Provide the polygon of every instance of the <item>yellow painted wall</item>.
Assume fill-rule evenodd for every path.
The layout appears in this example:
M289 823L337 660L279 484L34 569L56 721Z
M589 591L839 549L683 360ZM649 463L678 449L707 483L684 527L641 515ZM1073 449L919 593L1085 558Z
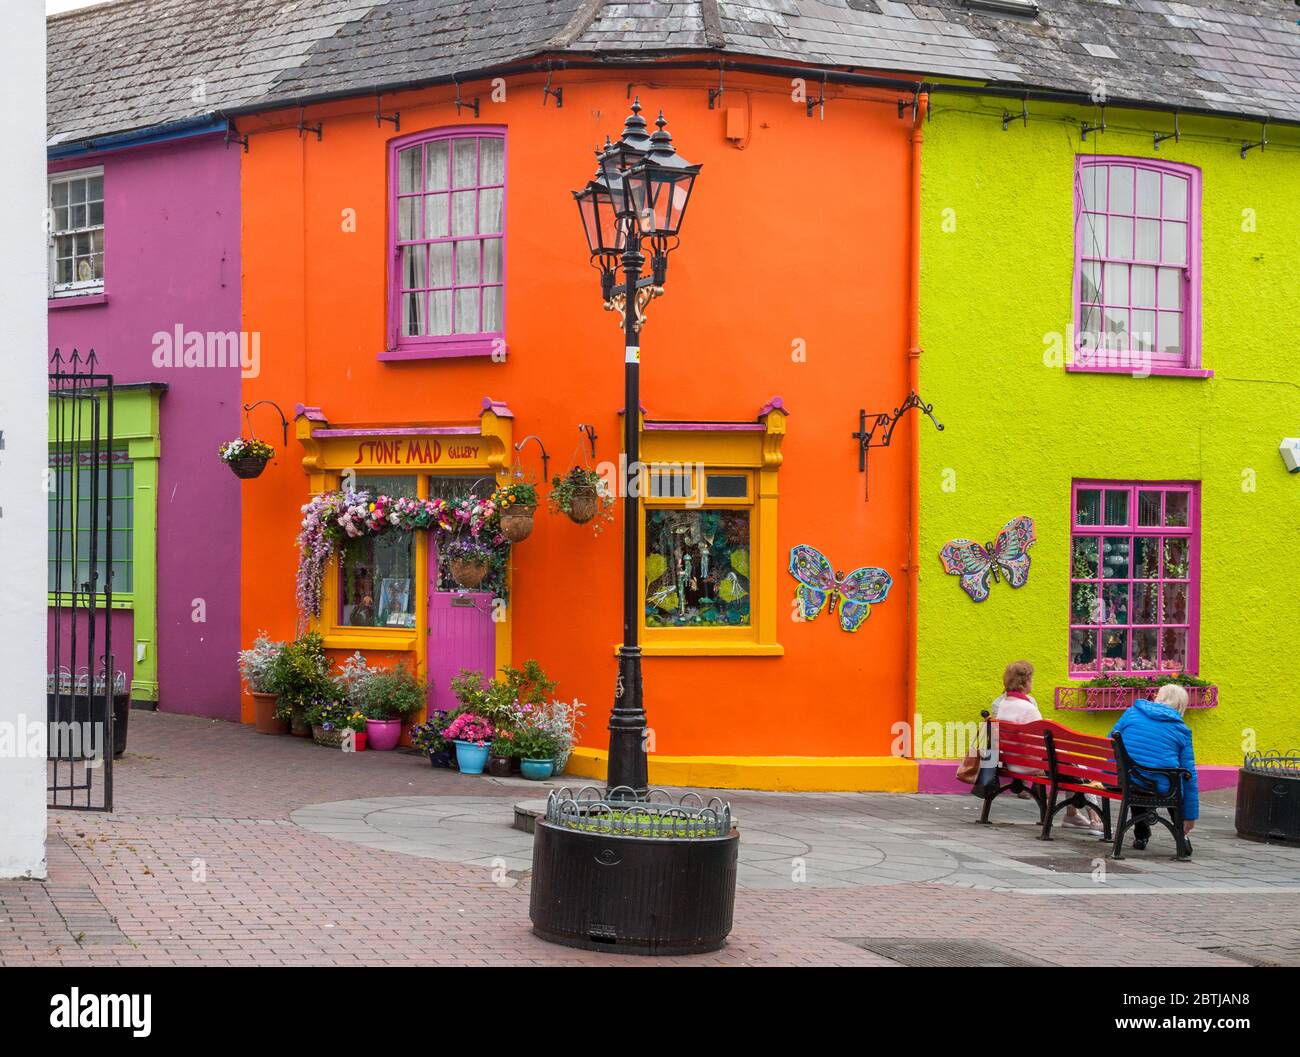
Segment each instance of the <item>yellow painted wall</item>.
M1217 710L1188 713L1200 763L1239 763L1243 746L1288 748L1300 743L1300 656L1294 637L1300 629L1300 475L1287 475L1277 449L1282 438L1300 433L1300 133L1272 128L1270 149L1240 157L1241 141L1259 139L1259 129L1220 121L1182 122L1183 140L1153 149L1151 128L1171 129L1171 117L1106 111L1107 131L1081 142L1078 122L1099 119L1097 110L1031 106L1030 122L1001 130L1002 103L959 102L940 95L926 134L922 200L921 391L947 429L922 424L918 708L924 721L970 720L1001 690L1001 671L1008 661L1028 657L1039 670L1034 692L1046 717L1093 733L1108 731L1118 713L1055 712L1052 688L1066 682L1071 481L1078 478L1202 481L1202 584L1200 674L1221 686ZM1202 363L1216 373L1211 380L1072 374L1044 362L1054 332L1063 336L1072 320L1073 178L1076 153L1091 152L1179 161L1202 169ZM1038 531L1029 583L1017 592L996 583L987 602L973 604L939 563L938 552L949 538L992 539L1005 522L1021 513L1033 517Z

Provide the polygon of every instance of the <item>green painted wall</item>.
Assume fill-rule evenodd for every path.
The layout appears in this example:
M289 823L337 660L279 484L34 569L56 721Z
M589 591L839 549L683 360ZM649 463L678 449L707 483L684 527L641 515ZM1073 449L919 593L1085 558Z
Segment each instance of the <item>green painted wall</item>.
M1052 688L1067 681L1069 518L1073 478L1202 481L1202 588L1200 674L1221 686L1218 709L1188 713L1201 763L1237 763L1252 734L1260 748L1299 745L1300 625L1300 475L1286 474L1277 446L1300 431L1300 133L1273 127L1270 149L1240 157L1241 141L1259 139L1259 128L1183 118L1183 139L1154 151L1150 129L1170 130L1171 117L1106 112L1107 132L1081 143L1078 123L1099 113L1031 105L1030 123L1001 129L1002 104L957 103L942 95L925 133L922 194L921 393L947 428L941 433L922 423L918 710L924 721L970 720L1001 690L1001 669L1011 660L1028 657L1037 667L1035 694L1045 715L1087 732L1107 732L1117 713L1055 712ZM1211 380L1073 374L1044 362L1049 342L1072 322L1074 156L1080 152L1162 158L1202 168L1202 364L1216 373ZM1037 536L1029 584L1018 592L996 583L988 601L974 605L939 563L938 552L949 538L991 539L1006 521L1021 513L1035 518Z

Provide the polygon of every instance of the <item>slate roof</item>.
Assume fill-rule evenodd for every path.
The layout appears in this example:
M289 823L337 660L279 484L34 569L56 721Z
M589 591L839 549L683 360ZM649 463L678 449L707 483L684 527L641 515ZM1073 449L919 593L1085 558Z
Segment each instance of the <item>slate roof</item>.
M1032 19L970 10L961 0L495 0L120 0L48 19L48 139L57 143L329 93L412 84L550 54L647 60L658 54L698 51L934 77L957 77L995 84L1087 92L1101 79L1111 100L1127 99L1300 121L1300 11L1288 0L1039 0L1040 14Z

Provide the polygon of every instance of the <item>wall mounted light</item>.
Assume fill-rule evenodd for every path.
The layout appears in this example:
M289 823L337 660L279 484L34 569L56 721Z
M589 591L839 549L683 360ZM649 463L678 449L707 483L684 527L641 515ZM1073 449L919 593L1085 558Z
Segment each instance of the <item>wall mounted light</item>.
M1300 472L1300 438L1287 438L1282 441L1279 450L1288 472L1293 473Z

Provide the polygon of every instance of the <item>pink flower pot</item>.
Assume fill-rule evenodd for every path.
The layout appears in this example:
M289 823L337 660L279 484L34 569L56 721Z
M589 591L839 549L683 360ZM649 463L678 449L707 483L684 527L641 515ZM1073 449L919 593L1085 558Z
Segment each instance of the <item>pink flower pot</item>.
M366 719L367 749L371 751L380 751L393 750L399 741L403 725L401 719L381 721Z

